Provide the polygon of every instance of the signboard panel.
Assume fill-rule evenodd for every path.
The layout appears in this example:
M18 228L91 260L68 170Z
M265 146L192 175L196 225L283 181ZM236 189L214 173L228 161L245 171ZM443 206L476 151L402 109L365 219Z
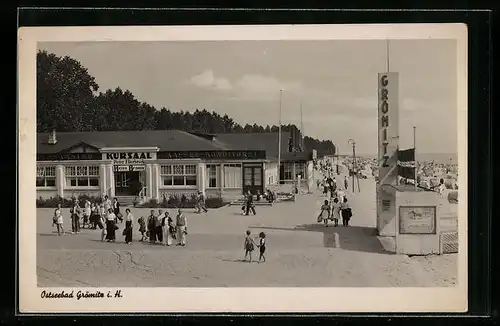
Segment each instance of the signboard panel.
M75 160L101 160L102 157L100 153L58 153L54 154L37 154L37 161L54 161Z
M436 234L436 206L399 206L399 234Z
M132 165L137 164L141 165L148 161L156 160L157 156L157 152L107 152L102 154L102 160L112 160L114 165Z
M214 160L219 159L232 159L236 160L253 159L266 159L266 152L263 150L255 150L253 151L182 151L160 152L158 154L158 159L187 159L191 158L196 159Z
M116 172L128 172L145 171L145 165L114 165L113 169L115 173Z
M394 72L378 73L378 128L379 132L378 137L378 151L379 173L379 184L394 184L397 179L397 155L399 139L399 74Z

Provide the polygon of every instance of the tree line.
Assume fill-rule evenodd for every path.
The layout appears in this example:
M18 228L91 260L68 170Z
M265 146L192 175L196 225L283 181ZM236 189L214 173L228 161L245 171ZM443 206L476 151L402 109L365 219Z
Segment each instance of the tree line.
M164 107L158 109L144 102L138 101L130 91L119 88L99 92L99 87L94 78L80 62L68 56L60 57L45 51L38 51L37 56L37 132L48 132L54 129L61 132L98 131L155 130L175 129L194 132L207 133L244 133L277 132L279 127L275 125L269 125L263 126L255 124L240 125L226 114L222 116L217 112L204 109L196 109L193 113L185 110L173 111ZM319 156L335 154L335 146L331 140L319 140L305 135L304 140L305 150L317 149ZM290 131L297 126L289 124L282 126L282 131Z

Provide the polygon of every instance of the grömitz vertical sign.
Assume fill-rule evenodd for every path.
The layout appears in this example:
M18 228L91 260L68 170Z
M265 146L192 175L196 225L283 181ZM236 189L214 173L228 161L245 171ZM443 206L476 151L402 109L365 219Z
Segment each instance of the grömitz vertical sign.
M378 139L379 184L394 184L397 179L397 163L398 155L397 155L399 139L399 74L394 72L378 73L378 128L379 132Z

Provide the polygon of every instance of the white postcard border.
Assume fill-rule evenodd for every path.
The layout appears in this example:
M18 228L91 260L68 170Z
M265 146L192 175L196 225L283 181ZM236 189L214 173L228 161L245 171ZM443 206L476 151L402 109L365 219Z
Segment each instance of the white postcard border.
M19 29L18 61L19 111L19 185L19 228L18 232L19 268L19 308L21 313L68 312L78 313L85 312L97 313L106 312L348 312L461 312L467 311L467 191L467 137L467 26L462 24L371 24L367 25L298 25L224 26L179 26L73 27L27 27ZM122 299L98 300L47 300L40 297L43 288L37 288L36 257L36 223L32 223L36 215L36 188L35 184L36 168L36 64L37 42L122 41L280 40L352 40L358 39L455 39L457 43L457 102L459 185L459 216L458 220L459 240L458 286L448 288L109 288L98 288L102 292L121 290L123 295ZM95 292L95 288L50 288L50 291L87 290Z

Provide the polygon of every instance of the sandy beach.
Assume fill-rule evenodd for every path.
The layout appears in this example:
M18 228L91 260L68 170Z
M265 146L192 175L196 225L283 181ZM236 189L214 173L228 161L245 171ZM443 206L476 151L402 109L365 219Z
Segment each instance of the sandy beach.
M37 209L37 263L38 287L68 286L171 287L429 287L456 285L457 269L457 255L453 254L439 256L411 257L385 252L375 233L375 184L373 179L360 180L361 193L348 194L354 214L350 227L329 227L316 223L319 207L324 197L317 191L313 194L299 195L295 203L279 203L269 207L257 207L257 216L242 216L239 206L228 206L199 215L187 209L189 235L186 247L169 247L139 242L138 224L134 222L134 242L127 246L121 233L125 224L119 224L116 243L100 242L100 231L84 229L77 235L57 236L51 225L52 209ZM267 262L256 263L258 252L254 251L254 263L243 262L244 254L243 247L244 233L249 228L255 238L261 230L267 234ZM133 209L134 218L148 215L149 209ZM70 228L69 212L64 208L65 228Z

